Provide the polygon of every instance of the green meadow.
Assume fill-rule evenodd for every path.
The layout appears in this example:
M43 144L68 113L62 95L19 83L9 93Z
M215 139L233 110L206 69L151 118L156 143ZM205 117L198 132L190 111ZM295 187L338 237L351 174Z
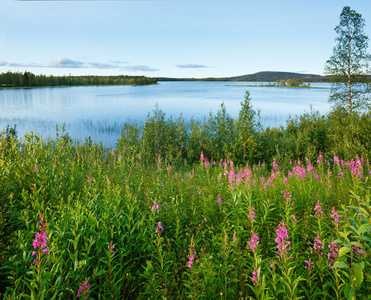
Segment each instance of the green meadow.
M252 109L247 94L238 119L231 119L222 104L220 111L201 122L193 121L187 127L181 119L166 118L159 109L150 115L142 128L134 124L125 124L115 148L105 148L88 140L74 145L65 130L57 128L57 138L44 140L31 132L22 137L16 137L16 128L7 127L0 137L0 298L6 299L293 299L371 299L371 258L370 147L370 113L348 113L337 109L324 116L310 113L288 120L286 127L262 129L258 121L258 114Z

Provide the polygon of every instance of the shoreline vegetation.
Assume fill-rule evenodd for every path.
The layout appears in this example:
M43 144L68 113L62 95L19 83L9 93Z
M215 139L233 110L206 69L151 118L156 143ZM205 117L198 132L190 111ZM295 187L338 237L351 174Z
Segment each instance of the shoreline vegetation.
M141 85L156 84L158 79L142 76L129 76L125 75L113 76L54 76L38 75L28 72L20 73L22 72L8 72L0 74L0 88L29 88L52 87L60 87L83 86L94 86L117 85Z
M73 299L80 296L90 299L286 299L362 299L371 294L371 224L370 179L371 112L349 114L343 109L335 109L325 116L310 112L289 120L286 127L260 129L257 113L252 109L247 92L238 119L232 119L222 105L220 110L201 123L195 121L188 130L181 118L174 120L156 108L140 130L136 124L125 124L115 148L106 148L87 139L83 144L73 144L64 127L56 129L56 139L42 139L31 132L18 140L16 126L6 128L0 135L0 264L0 299Z

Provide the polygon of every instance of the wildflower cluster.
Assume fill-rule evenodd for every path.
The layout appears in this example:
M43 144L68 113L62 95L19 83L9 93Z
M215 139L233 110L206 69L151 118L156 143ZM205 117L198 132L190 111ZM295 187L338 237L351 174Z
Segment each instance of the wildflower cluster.
M332 240L329 244L328 246L330 250L327 257L329 261L329 265L327 266L331 267L335 261L338 256L338 245Z
M322 250L323 252L324 246L322 244L321 238L319 234L317 234L316 238L314 240L314 245L313 247L316 253L320 254L318 255L323 255L323 254Z
M252 275L253 284L254 286L258 284L259 278L259 274L258 270L254 267L254 271L252 273L253 277Z
M191 243L189 247L189 252L187 258L189 259L188 264L189 269L193 270L192 269L192 265L196 255L197 255L196 251L195 250L195 246L193 240L192 238Z
M310 259L309 260L305 260L305 263L308 264L304 267L307 269L311 269L312 268L313 270L314 266L314 262Z
M85 281L82 282L82 286L80 286L78 292L78 296L76 297L82 297L86 299L88 299L88 295L90 291L90 280L88 281L85 277Z
M160 232L161 234L164 230L162 226L161 222L158 222L158 224L156 228L156 234L160 235Z
M315 210L315 214L317 218L318 219L322 219L323 217L323 213L322 208L319 202L319 200L318 200L316 205L314 209Z
M33 247L37 250L32 252L32 256L38 256L32 261L36 264L38 262L38 258L40 258L43 254L47 255L50 248L46 246L47 242L47 233L46 226L47 226L43 216L41 214L39 210L39 216L40 220L39 221L40 225L38 227L40 228L40 232L35 234L35 239L33 242Z
M254 208L255 207L251 206L249 208L249 217L253 223L254 221L255 223L255 215L256 213L254 212Z
M337 226L339 225L340 219L339 215L336 211L335 208L332 208L331 212L331 216L334 220L331 222Z
M283 258L288 251L292 249L288 246L292 243L288 240L288 231L286 228L287 225L285 224L283 220L279 223L279 225L276 231L276 237L275 241L277 244L277 250L278 248L277 254L278 258Z
M259 239L257 235L252 231L252 236L249 242L249 246L250 248L254 253L256 250L256 248L259 242Z
M357 256L362 255L365 257L366 256L366 252L362 250L362 249L355 246L352 246L352 250L355 254L355 257L359 257Z

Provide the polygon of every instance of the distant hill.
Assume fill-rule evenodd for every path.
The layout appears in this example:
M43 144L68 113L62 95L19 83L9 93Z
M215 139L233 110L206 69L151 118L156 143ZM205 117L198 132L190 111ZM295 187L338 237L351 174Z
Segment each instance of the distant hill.
M232 77L216 78L205 78L201 79L189 78L175 78L161 77L156 79L160 81L272 81L294 79L300 79L304 81L311 82L329 82L329 76L324 76L313 74L303 74L291 72L284 72L266 71L256 73Z
M274 81L281 80L296 79L300 79L306 81L328 81L329 77L328 76L324 76L313 74L303 74L291 72L282 72L266 71L262 71L264 72L253 73L255 74L244 75L226 78L227 80L238 81Z

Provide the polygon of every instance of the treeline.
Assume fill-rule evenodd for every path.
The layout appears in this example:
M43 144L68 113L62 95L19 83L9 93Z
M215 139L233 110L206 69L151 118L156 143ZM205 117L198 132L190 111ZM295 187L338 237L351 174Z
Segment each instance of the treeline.
M303 160L307 158L313 161L321 154L330 158L335 154L346 159L357 157L370 157L371 137L371 112L348 114L344 109L335 109L326 115L321 115L317 112L311 112L289 119L285 127L270 127L263 129L259 122L259 114L251 107L249 93L247 92L237 119L233 119L227 112L223 103L215 116L211 114L201 122L193 119L187 124L181 116L177 119L167 118L163 112L157 108L148 117L142 128L135 124L125 124L117 144L117 150L129 155L135 153L150 162L155 162L159 156L171 163L183 164L186 159L189 164L198 161L201 151L210 160L218 161L221 159L228 158L239 164L266 162L271 162L274 158L279 162L285 165L289 164L290 159L295 160Z
M141 76L129 76L125 75L113 76L56 76L36 75L30 72L9 72L0 74L0 87L36 87L59 86L77 86L100 85L140 85L153 84L157 83L157 79Z

